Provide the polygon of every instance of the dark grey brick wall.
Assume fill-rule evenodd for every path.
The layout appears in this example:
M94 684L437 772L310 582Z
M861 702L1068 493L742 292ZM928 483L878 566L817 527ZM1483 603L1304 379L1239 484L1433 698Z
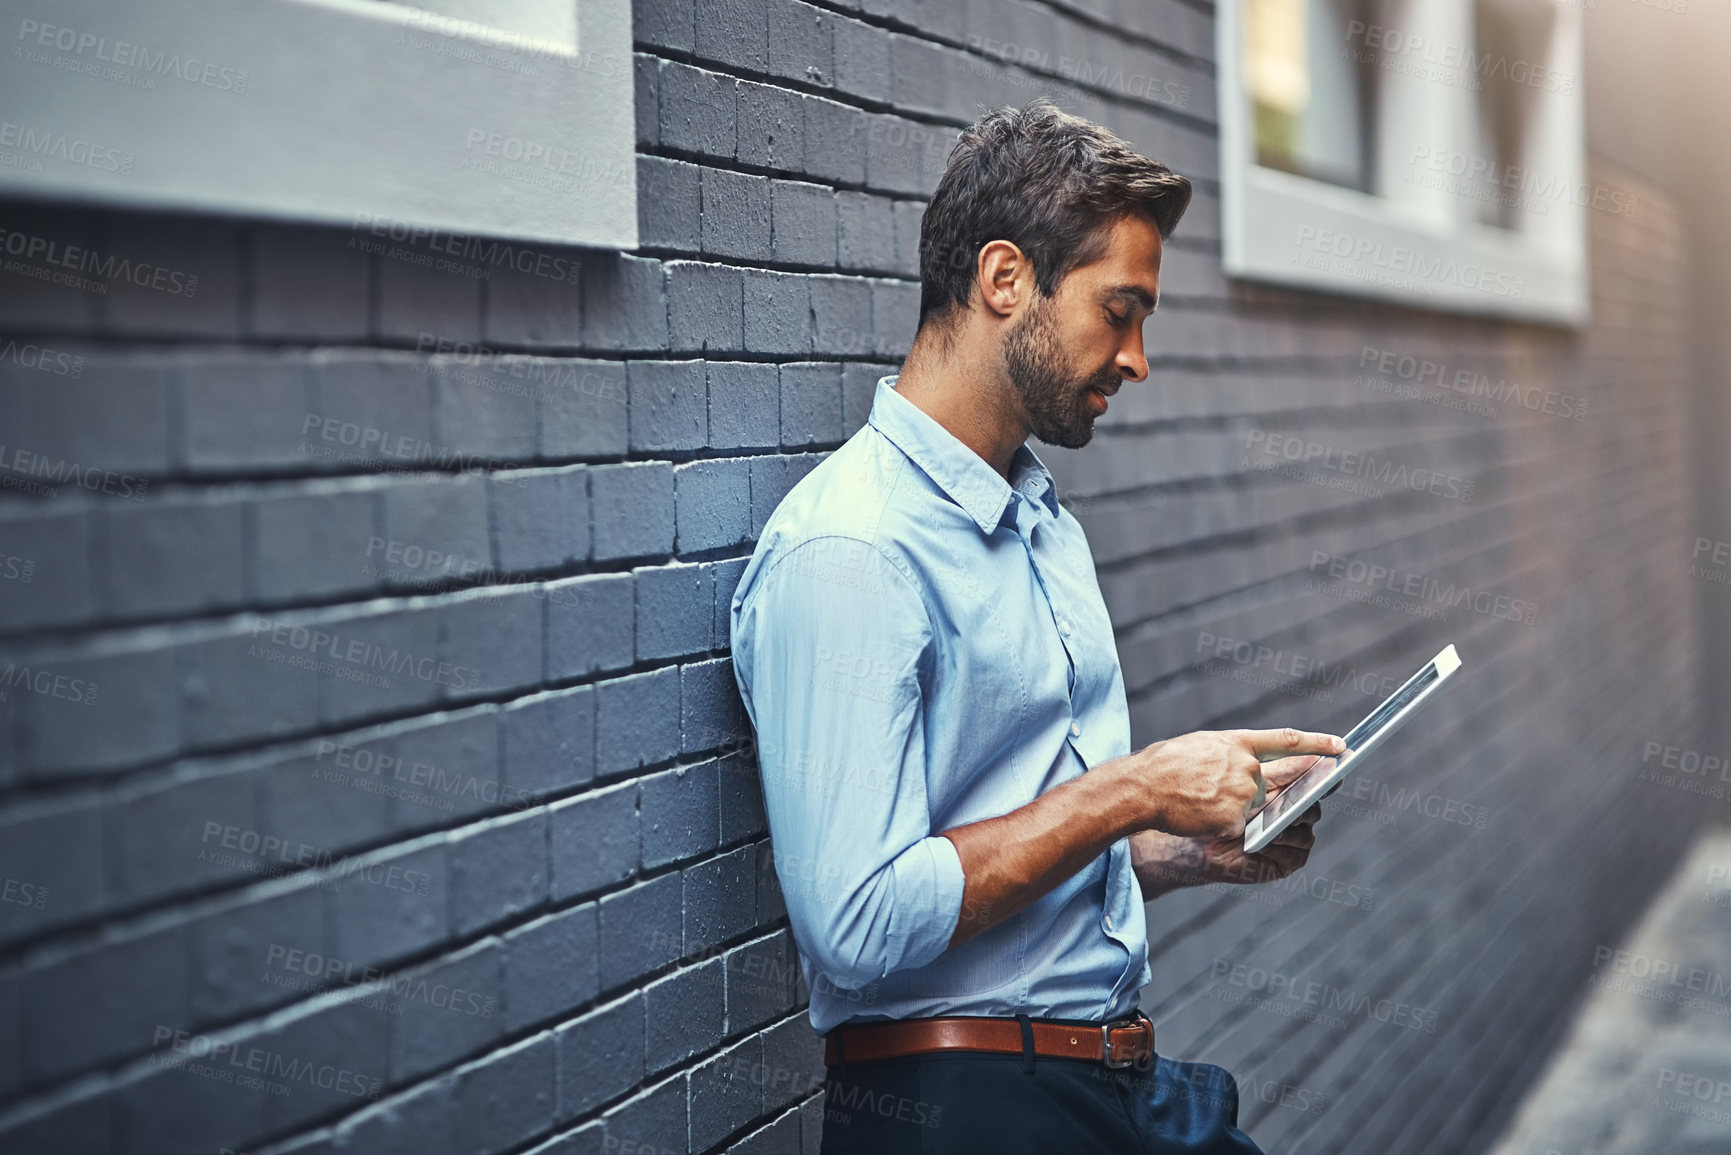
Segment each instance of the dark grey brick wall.
M1244 1122L1271 1150L1459 1152L1494 1132L1556 1031L1599 943L1613 942L1702 808L1689 793L1637 780L1644 741L1691 742L1691 604L1684 576L1680 225L1650 188L1635 219L1593 215L1597 320L1580 335L1231 285L1219 270L1211 5L1180 0L1115 4L641 0L636 9L640 252L549 252L575 279L494 266L434 273L412 245L365 255L346 231L8 204L8 228L196 274L197 292L85 291L0 275L0 330L66 360L0 359L0 630L8 668L0 725L0 1149L39 1152L814 1152L822 1065L809 1029L727 650L727 605L758 530L790 487L863 422L876 380L906 351L915 324L917 223L956 128L987 107L1049 94L1195 178L1197 202L1169 251L1149 384L1127 389L1087 451L1041 449L1090 535L1118 632L1139 743L1215 723L1346 725L1445 640L1459 643L1470 673L1366 794L1343 794L1301 887L1180 895L1150 907L1155 979L1146 996L1167 1053L1228 1063L1245 1084ZM1267 434L1294 435L1472 481L1471 502L1402 489L1371 497L1257 469ZM1489 416L1399 395L1374 365L1384 350L1590 401L1579 422L1500 401ZM1323 580L1334 556L1491 593L1488 609L1367 603ZM1251 966L1345 995L1258 1004ZM1247 641L1284 657L1239 664L1204 638ZM1292 658L1363 676L1295 686ZM1536 606L1534 623L1504 620L1496 596Z
M1444 641L1456 641L1469 667L1396 759L1325 803L1318 851L1293 885L1183 894L1149 906L1154 978L1143 999L1168 1048L1229 1065L1249 1090L1244 1119L1269 1151L1459 1152L1485 1149L1536 1072L1604 946L1614 946L1701 819L1724 812L1713 798L1642 780L1644 742L1689 746L1698 721L1694 595L1682 573L1690 470L1683 444L1687 377L1680 222L1660 191L1601 161L1592 179L1644 196L1635 219L1591 213L1595 323L1580 334L1397 314L1300 313L1305 332L1222 362L1217 353L1180 371L1172 389L1150 393L1147 414L1126 412L1100 458L1074 454L1070 485L1102 491L1082 515L1101 554L1141 738L1206 718L1252 725L1275 716L1344 727L1376 700L1325 678L1271 691L1193 672L1202 631L1398 679ZM1374 448L1475 482L1470 503L1420 493L1353 500L1295 480L1249 480L1241 467L1248 428L1290 431L1346 449ZM1366 350L1389 350L1576 398L1494 403L1495 417L1383 392L1368 383L1402 384ZM1381 588L1391 605L1351 599L1332 587L1318 552L1524 601L1525 608L1466 600L1436 621L1417 612L1441 603ZM1269 295L1255 305L1233 294L1234 323L1291 319L1298 303ZM1270 674L1274 665L1225 662L1212 672ZM1188 510L1199 500L1219 504L1199 523ZM1361 598L1379 587L1344 583Z

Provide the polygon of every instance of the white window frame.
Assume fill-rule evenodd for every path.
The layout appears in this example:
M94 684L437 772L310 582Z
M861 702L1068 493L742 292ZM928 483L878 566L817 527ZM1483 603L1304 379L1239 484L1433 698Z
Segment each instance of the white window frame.
M54 0L0 0L0 109L0 195L133 208L391 229L410 235L480 236L619 249L638 246L630 0L320 0ZM56 29L47 48L42 45L43 26Z
M1384 148L1379 164L1381 185L1396 195L1376 195L1257 165L1250 95L1243 71L1241 15L1245 0L1220 0L1216 7L1219 98L1223 261L1228 275L1294 287L1390 300L1426 308L1581 326L1591 320L1586 230L1584 136L1581 11L1575 6L1557 5L1550 62L1555 90L1541 93L1526 170L1568 193L1548 200L1544 215L1523 213L1524 229L1499 229L1474 219L1474 202L1445 187L1425 187L1408 179L1441 158L1443 184L1456 157L1474 158L1474 92L1467 87L1385 69L1379 115L1383 142L1402 142L1397 152ZM1429 37L1432 46L1473 45L1471 0L1406 0L1399 30Z

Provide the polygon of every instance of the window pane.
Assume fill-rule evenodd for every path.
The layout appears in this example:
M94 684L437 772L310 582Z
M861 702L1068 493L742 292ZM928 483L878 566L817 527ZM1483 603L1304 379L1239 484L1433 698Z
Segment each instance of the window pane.
M1475 216L1483 223L1507 229L1520 229L1534 201L1523 195L1536 174L1542 184L1545 175L1528 172L1536 101L1544 99L1547 84L1555 88L1558 78L1548 67L1554 12L1540 0L1476 0L1474 7L1475 57L1471 63L1475 72L1477 156L1468 177L1480 185L1474 194Z
M381 0L421 10L450 19L451 24L435 23L434 27L446 36L458 36L462 21L535 42L545 42L547 48L574 50L577 46L577 4L572 0Z
M1253 112L1258 164L1374 193L1376 73L1373 56L1348 36L1349 28L1364 28L1373 21L1377 0L1245 0L1245 69Z

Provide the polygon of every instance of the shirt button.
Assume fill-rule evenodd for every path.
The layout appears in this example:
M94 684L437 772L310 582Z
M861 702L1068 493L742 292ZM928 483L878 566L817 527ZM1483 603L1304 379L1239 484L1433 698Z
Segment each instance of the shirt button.
M1114 929L1113 926L1113 922L1111 917L1108 913L1105 917L1105 925L1108 930Z
M1071 627L1067 620L1060 620L1060 627L1063 633L1067 635L1071 634Z
M1073 737L1080 737L1080 730L1079 725L1073 722L1070 727L1070 732Z

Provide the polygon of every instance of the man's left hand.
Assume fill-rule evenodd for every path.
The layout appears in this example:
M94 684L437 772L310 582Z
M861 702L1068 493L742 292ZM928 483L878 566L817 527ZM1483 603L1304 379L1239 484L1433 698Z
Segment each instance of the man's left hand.
M1145 901L1179 888L1218 882L1246 884L1268 882L1286 877L1304 866L1315 841L1314 827L1321 814L1320 801L1309 808L1259 853L1246 854L1242 836L1208 838L1178 836L1148 829L1131 836L1132 863L1141 885ZM1271 791L1293 782L1320 760L1318 755L1301 755L1268 762L1263 770Z

